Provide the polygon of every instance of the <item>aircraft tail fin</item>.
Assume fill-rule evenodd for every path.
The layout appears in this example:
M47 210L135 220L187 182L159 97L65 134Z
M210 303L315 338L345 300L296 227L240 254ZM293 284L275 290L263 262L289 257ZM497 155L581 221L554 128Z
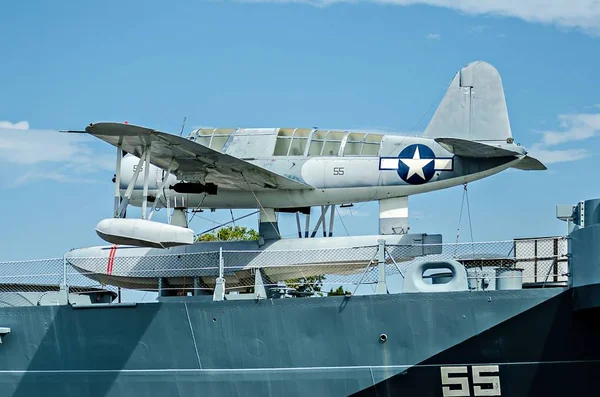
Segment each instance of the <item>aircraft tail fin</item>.
M512 143L512 136L501 78L495 67L488 63L481 61L477 61L464 66L454 77L446 93L425 130L424 136L430 138L456 138L477 141L500 141Z

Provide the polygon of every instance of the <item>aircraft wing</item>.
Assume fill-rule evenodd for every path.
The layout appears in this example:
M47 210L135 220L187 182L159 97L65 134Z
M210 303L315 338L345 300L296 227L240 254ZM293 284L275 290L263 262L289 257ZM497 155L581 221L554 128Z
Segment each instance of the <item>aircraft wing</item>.
M141 157L145 147L150 147L150 162L165 171L173 161L172 171L180 180L195 181L204 179L205 183L214 183L221 187L245 190L278 189L294 190L299 189L313 189L309 185L278 174L238 158L214 150L185 138L144 127L127 124L103 122L89 125L84 131L116 147L120 145L125 152Z

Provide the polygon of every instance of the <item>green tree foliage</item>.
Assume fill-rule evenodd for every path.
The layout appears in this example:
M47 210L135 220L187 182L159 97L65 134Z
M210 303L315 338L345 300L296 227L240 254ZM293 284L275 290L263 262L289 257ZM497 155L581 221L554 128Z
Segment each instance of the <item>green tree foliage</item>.
M323 280L325 279L325 275L317 275L308 277L285 280L285 282L288 287L296 289L299 292L320 292L323 284Z
M242 226L227 226L212 232L203 234L196 237L196 241L221 241L244 240L259 240L259 235L256 230L247 228ZM302 293L315 293L322 295L321 290L325 279L325 275L319 275L301 278L285 280L286 286L293 288ZM345 295L349 293L341 286L334 290L332 288L328 295Z
M259 240L259 235L256 230L247 228L242 226L227 226L219 229L215 232L206 233L196 237L196 241L220 241L243 240Z
M329 291L328 296L334 296L345 295L350 294L350 291L348 291L344 290L343 286L340 285L337 289L334 290L333 288Z

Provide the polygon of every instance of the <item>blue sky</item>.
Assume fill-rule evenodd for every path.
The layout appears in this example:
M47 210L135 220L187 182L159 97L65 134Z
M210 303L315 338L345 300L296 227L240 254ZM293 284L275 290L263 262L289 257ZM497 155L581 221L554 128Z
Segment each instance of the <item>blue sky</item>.
M93 121L125 121L178 134L183 117L187 117L186 132L197 126L234 127L282 126L380 130L419 134L424 129L454 73L473 60L485 60L497 67L502 76L514 138L548 163L549 170L540 173L511 170L468 186L474 239L478 241L561 234L566 226L554 217L555 206L600 196L597 173L600 121L600 8L591 0L531 2L498 0L453 2L444 0L402 0L347 2L297 1L207 2L52 2L3 3L0 8L0 192L4 206L0 236L0 261L60 256L70 248L103 244L93 230L98 221L111 215L114 149L90 137L59 134L57 129L81 129ZM410 197L410 223L413 232L442 233L446 242L455 241L462 195L461 187ZM377 234L377 203L368 203L340 213L349 234ZM228 211L197 215L191 226L198 232L230 218ZM293 236L296 228L291 215L284 216L284 234ZM463 217L460 241L469 240L468 224ZM338 236L346 234L340 221L336 225ZM242 223L254 227L255 216Z

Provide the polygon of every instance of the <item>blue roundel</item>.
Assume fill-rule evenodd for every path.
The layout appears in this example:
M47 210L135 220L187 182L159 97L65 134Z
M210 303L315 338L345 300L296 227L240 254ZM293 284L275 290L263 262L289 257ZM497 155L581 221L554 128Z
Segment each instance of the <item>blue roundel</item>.
M401 179L410 184L422 184L428 182L434 176L435 170L435 154L428 146L421 144L414 144L408 146L401 151L399 155L398 170L397 172Z

